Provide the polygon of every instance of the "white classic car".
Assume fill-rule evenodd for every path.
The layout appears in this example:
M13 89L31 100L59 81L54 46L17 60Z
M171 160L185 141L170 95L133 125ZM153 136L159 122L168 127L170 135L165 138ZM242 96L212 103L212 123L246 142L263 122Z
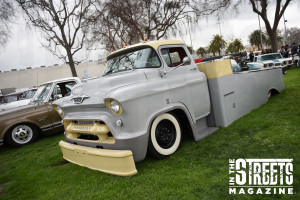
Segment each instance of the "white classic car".
M34 96L37 90L37 88L32 88L32 89L25 91L20 98L20 100L14 101L9 103L1 104L0 107L0 111L8 110L14 108L26 105L28 105L31 100Z
M254 57L254 62L247 63L247 67L248 66L250 70L253 69L260 69L268 67L277 67L281 66L284 67L289 66L293 64L293 62L292 58L283 58L280 53L269 53L271 54L267 54L259 55ZM283 70L284 74L286 71L287 70Z

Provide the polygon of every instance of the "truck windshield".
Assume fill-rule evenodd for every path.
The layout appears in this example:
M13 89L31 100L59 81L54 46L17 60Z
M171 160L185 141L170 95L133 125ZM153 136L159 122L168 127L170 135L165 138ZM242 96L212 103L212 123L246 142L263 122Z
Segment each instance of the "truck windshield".
M279 54L271 54L269 55L265 55L261 56L261 61L264 61L276 59L280 59L283 57Z
M130 52L127 51L126 53L119 55L108 60L106 67L104 71L103 76L114 73L122 71L143 68L156 68L160 67L161 64L156 52L151 48L147 47L142 49L136 50L134 50Z
M35 102L40 101L44 101L47 97L51 88L52 84L50 83L48 84L46 84L39 87L37 91L35 96L34 97L32 101Z

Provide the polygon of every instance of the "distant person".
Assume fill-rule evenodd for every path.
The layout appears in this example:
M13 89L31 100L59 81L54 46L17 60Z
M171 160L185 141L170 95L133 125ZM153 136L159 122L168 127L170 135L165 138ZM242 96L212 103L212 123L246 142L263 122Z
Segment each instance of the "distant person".
M291 49L291 55L293 56L297 54L297 48L296 43L293 43Z
M252 63L254 60L254 55L253 51L250 51L249 58Z
M280 53L283 58L285 54L285 46L281 46L281 48L279 52Z
M266 54L266 50L264 49L263 48L261 54L264 55L262 54Z
M298 45L298 53L299 59L300 57L300 45ZM298 61L298 66L300 69L300 59Z
M286 43L285 47L285 51L284 58L288 58L289 56L289 50L290 52L289 47Z

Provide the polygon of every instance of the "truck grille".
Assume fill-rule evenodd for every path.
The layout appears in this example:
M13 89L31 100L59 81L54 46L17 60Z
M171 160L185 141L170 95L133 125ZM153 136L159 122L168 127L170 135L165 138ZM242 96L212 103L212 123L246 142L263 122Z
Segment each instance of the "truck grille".
M107 125L102 121L94 120L81 120L83 121L75 120L65 120L64 123L65 130L66 136L67 138L75 140L80 140L93 142L106 143L115 143L115 140Z

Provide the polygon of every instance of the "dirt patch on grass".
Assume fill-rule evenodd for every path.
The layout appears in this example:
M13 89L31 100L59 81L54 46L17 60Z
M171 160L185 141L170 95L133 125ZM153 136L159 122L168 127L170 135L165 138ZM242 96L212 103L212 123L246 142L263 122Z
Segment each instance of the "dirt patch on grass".
M56 162L51 165L52 167L56 167L63 166L69 164L69 162L65 160L60 160Z
M10 181L8 181L0 185L0 194L1 194L4 187L6 185L10 183Z

